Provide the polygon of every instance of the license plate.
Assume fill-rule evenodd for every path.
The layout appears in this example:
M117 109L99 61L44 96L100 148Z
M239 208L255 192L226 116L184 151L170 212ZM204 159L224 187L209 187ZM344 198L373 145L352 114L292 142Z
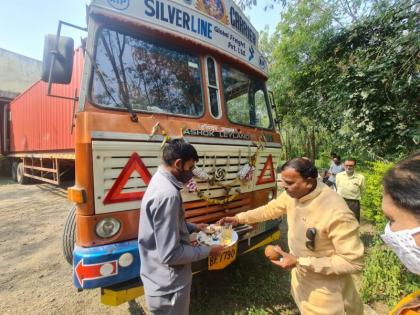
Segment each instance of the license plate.
M237 243L235 243L235 244L227 248L225 248L221 254L215 257L209 257L208 260L208 269L211 270L218 270L223 269L233 262L236 258L237 254Z

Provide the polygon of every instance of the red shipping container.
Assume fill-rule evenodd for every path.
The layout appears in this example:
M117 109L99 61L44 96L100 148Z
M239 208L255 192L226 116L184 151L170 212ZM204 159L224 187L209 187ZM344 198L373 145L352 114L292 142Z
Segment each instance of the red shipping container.
M34 84L9 104L10 118L9 124L10 153L20 153L63 152L74 151L74 134L71 133L73 106L76 113L79 105L78 102L71 100L47 96L48 84L40 80ZM74 97L76 88L78 97L80 90L80 83L84 60L83 55L83 50L80 48L75 50L72 78L70 84L65 85L53 84L51 94L66 97Z

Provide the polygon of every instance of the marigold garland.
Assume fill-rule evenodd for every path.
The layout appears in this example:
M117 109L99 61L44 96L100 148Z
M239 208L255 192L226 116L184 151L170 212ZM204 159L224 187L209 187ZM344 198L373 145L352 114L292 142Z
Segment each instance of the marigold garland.
M240 194L241 193L237 191L233 194L223 199L212 199L204 195L204 192L200 190L197 188L196 192L197 192L198 197L203 200L208 202L209 204L214 205L223 205L232 201L237 198Z
M200 190L192 178L186 185L190 193L191 192L196 192L198 197L212 205L224 205L236 199L240 194L240 188L237 188L234 194L228 195L233 186L239 182L248 182L252 180L255 169L256 161L259 152L263 150L265 146L265 138L261 137L256 145L257 149L253 155L249 156L248 163L242 166L237 175L238 177L226 184L223 183L208 175L205 170L197 167L193 171L195 176L207 181L212 186L218 186L224 188L227 192L228 196L223 199L213 199L206 196L203 191ZM163 128L161 127L158 121L153 127L148 139L150 139L157 133L158 129L161 129L161 133L164 138L161 144L161 149L171 138Z

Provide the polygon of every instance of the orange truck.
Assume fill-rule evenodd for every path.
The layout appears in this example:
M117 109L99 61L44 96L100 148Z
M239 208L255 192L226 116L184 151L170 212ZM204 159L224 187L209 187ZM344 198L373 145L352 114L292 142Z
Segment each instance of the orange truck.
M230 0L93 0L87 8L87 37L75 54L72 39L61 35L61 26L73 26L60 22L57 34L46 37L43 65L43 80L48 83L49 96L58 87L71 83L75 76L80 78L77 90L65 97L75 102L74 135L75 185L68 189L68 198L75 203L64 228L63 247L66 257L73 266L73 282L77 289L101 288L102 302L112 305L120 304L141 294L142 288L139 276L140 262L137 240L141 200L152 176L161 162L161 147L170 138L183 138L195 146L200 157L194 179L195 185L182 191L186 218L190 223L214 222L225 216L230 216L265 204L276 196L276 163L279 158L281 145L272 111L273 100L266 87L267 65L265 58L258 50L258 33L234 2ZM239 238L238 244L216 259L203 260L193 265L195 271L223 269L239 255L248 252L279 238L278 220L252 226L245 225L236 227ZM84 66L77 66L82 58Z

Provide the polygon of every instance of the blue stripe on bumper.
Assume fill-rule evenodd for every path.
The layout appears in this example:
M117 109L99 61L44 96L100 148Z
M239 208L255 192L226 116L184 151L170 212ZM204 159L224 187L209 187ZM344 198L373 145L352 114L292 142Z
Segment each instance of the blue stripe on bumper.
M73 282L76 288L89 289L109 286L115 284L127 281L139 277L140 271L140 262L137 239L125 242L108 245L86 248L75 246L73 253ZM129 266L123 267L117 261L123 253L130 253L133 257L133 261ZM105 263L107 265L101 269Z

